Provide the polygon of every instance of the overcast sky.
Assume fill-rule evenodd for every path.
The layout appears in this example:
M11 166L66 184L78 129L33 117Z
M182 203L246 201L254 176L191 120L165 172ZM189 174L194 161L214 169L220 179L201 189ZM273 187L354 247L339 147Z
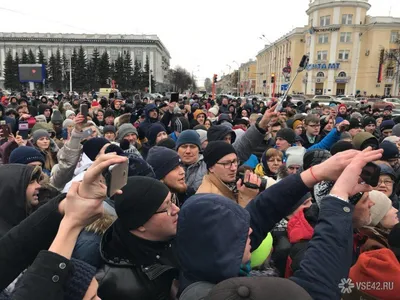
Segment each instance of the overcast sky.
M215 73L221 75L238 68L234 62L243 63L252 58L261 50L266 42L258 38L263 34L272 42L296 27L307 25L307 16L305 12L308 7L309 0L285 0L273 1L249 0L238 2L223 0L172 0L168 1L162 0L133 1L121 0L106 1L80 0L70 0L63 2L51 0L22 0L16 1L0 0L0 31L9 32L91 33L157 34L172 55L171 68L179 65L194 73L201 86L206 78ZM400 0L370 0L371 8L367 14L374 16L387 16L391 10L391 16L400 17Z

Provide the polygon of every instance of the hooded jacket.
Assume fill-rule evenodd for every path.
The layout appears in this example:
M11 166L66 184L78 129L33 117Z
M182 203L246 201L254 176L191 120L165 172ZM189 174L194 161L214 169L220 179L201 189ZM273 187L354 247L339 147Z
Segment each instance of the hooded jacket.
M29 185L32 173L35 167L30 165L10 164L0 166L0 183L1 181L0 190L0 237L4 236L10 229L17 225L27 217L29 213L26 201L26 190L28 185Z
M51 120L51 116L53 112L53 110L49 105L45 104L41 104L40 106L39 104L39 108L38 111L40 115L43 114L46 109L50 109L50 115L47 119L46 117L47 122L50 122Z
M138 130L139 135L139 139L143 139L147 134L147 132L152 124L158 121L158 118L151 118L149 114L151 110L157 110L157 114L158 112L159 114L157 106L154 104L147 104L144 109L145 111L145 120L141 123L140 124Z
M355 149L360 150L363 145L363 144L367 142L372 144L372 143L376 144L377 148L379 147L379 143L378 141L371 133L367 132L361 132L357 134L354 137L352 142L355 148Z

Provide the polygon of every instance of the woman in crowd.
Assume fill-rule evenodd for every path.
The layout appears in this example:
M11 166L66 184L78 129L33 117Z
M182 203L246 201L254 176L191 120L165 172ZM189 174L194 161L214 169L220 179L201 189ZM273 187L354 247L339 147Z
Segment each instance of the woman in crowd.
M395 184L396 180L396 176L394 171L389 165L385 163L384 163L379 164L379 165L381 169L380 176L378 184L374 189L383 193L388 197L391 199L393 207L394 207L399 210L399 201L397 196L395 192L396 191Z
M210 119L206 119L204 123L204 127L205 126L207 130L212 126L212 123Z
M283 153L280 151L276 149L271 148L266 151L263 154L261 159L261 163L257 165L255 169L255 173L260 176L266 176L271 177L276 180L277 178L277 174L280 167L282 166L283 162Z
M32 138L32 142L35 147L42 153L45 158L45 163L43 167L43 172L50 176L51 171L53 167L57 164L57 153L59 149L55 143L50 137L49 133L43 129L39 129L33 133Z

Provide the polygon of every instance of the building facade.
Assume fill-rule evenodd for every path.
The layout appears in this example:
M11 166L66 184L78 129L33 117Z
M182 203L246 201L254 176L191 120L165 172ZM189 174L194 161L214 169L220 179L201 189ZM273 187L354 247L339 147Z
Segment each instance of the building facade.
M42 33L0 33L0 87L4 81L4 64L7 53L11 50L14 56L17 52L21 58L22 51L31 49L37 55L40 47L47 59L59 49L61 54L65 54L68 59L71 56L74 48L83 47L88 58L90 58L95 48L102 54L105 50L109 55L111 61L117 60L118 55L123 55L130 53L132 64L137 60L144 68L146 61L146 57L148 57L151 71L156 82L161 84L165 82L170 63L170 55L167 49L156 35L125 35L103 34L64 34Z
M282 73L282 64L279 65L279 52L283 55L283 59L289 59L293 64L292 70L286 81L292 79L303 54L309 54L309 64L306 70L299 74L290 92L298 92L310 95L322 94L331 95L399 95L399 65L382 62L380 57L383 52L399 49L400 18L388 17L371 17L366 14L371 6L367 0L312 0L306 12L309 18L308 24L303 28L297 28L293 31L273 44L266 47L257 54L257 70L265 70L267 63L273 66L269 73L267 65L266 78L257 78L257 92L269 92L268 83L272 72ZM282 91L281 75L277 77L276 84L278 92ZM296 51L285 51L285 43L289 48L298 46ZM265 62L259 61L269 56L272 60ZM267 79L267 87L263 86L263 81ZM278 53L273 54L276 47Z
M253 60L249 60L249 61L240 65L239 71L240 93L242 96L244 93L249 94L254 94L256 89L256 76L257 62Z

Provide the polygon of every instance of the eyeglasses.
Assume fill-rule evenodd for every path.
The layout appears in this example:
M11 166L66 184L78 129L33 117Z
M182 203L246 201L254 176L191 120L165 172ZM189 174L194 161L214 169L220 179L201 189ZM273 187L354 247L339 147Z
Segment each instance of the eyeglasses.
M382 182L385 186L389 186L394 183L393 181L389 179L384 179L386 180L379 180L378 182L378 186L382 184Z
M222 165L225 169L229 169L233 166L237 167L240 163L240 161L236 159L233 160L228 162L217 162L216 164Z
M309 124L310 125L306 125L312 128L316 128L322 126L319 124L311 124L313 125Z
M173 215L172 214L172 204L176 205L176 201L175 197L171 197L171 201L168 201L167 204L167 208L163 210L155 212L154 214L168 213L166 214L169 216Z

